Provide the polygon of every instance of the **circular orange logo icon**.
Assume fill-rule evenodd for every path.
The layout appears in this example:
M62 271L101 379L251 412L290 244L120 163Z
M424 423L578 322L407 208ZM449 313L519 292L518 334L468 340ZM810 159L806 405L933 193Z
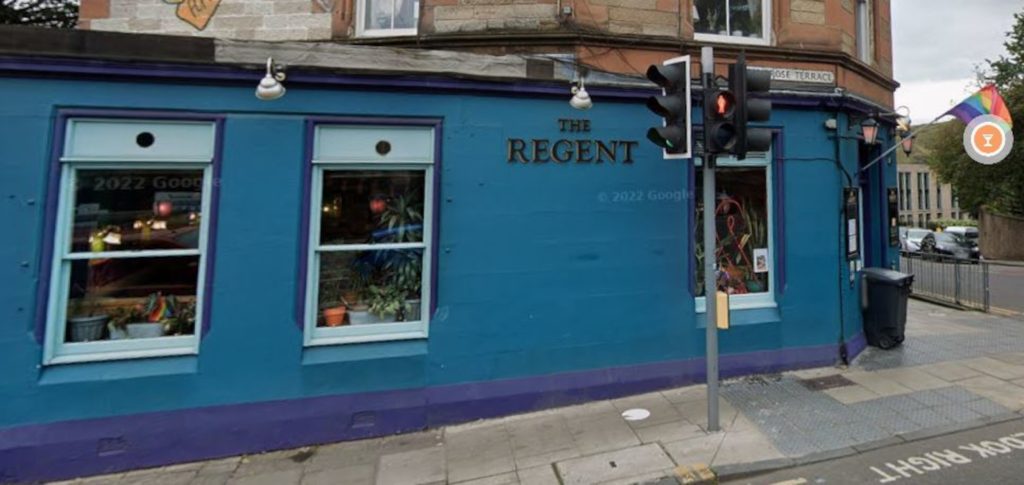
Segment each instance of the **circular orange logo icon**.
M974 160L983 164L994 164L1003 160L1009 153L1013 143L1013 134L1008 125L1001 119L991 115L986 115L975 118L968 124L963 137L964 147L968 155Z
M974 129L972 135L972 143L973 147L978 153L989 157L998 154L1002 149L1005 142L1005 138L1003 130L994 123L988 122L981 124Z

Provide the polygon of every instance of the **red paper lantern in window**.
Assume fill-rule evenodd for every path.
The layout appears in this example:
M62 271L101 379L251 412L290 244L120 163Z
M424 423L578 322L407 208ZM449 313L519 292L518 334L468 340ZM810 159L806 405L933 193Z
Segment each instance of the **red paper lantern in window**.
M154 214L159 217L166 217L170 216L173 211L173 206L172 202L168 200L158 201L154 203Z
M386 208L386 200L380 196L376 196L370 199L370 209L372 213L377 214L381 214Z

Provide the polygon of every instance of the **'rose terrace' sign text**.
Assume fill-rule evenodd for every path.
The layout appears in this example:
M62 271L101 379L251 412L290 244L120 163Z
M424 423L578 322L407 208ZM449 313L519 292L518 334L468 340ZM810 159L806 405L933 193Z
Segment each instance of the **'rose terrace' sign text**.
M561 139L554 141L547 139L536 139L508 138L507 143L507 163L547 163L551 162L559 164L574 163L612 163L633 164L634 149L640 145L638 141L578 139ZM565 133L590 133L590 120L582 119L558 119L559 131Z

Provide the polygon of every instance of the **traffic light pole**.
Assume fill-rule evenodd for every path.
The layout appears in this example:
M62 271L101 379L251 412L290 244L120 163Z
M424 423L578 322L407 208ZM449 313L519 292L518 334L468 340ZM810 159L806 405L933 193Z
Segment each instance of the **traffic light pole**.
M718 397L719 385L719 363L717 335L717 268L716 259L715 178L716 155L707 153L710 147L706 147L703 163L703 225L705 318L706 324L706 368L708 423L708 431L719 431L719 401ZM705 93L709 93L715 81L713 47L702 47L701 55L702 77L702 85Z

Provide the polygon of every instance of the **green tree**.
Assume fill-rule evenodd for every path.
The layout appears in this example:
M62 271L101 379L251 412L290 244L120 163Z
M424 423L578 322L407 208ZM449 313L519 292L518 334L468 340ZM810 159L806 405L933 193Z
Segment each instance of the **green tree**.
M79 4L78 0L0 0L0 24L11 25L29 25L53 28L72 28L77 24Z
M1008 157L1000 163L993 165L982 165L970 159L965 153L962 142L964 124L957 120L936 126L935 146L928 162L941 181L951 183L958 195L961 207L976 214L981 205L994 212L1024 216L1024 13L1014 14L1015 23L1004 44L1008 53L996 60L986 60L988 65L980 70L978 77L982 83L994 83L1009 108L1015 123L1013 129L1015 145Z

